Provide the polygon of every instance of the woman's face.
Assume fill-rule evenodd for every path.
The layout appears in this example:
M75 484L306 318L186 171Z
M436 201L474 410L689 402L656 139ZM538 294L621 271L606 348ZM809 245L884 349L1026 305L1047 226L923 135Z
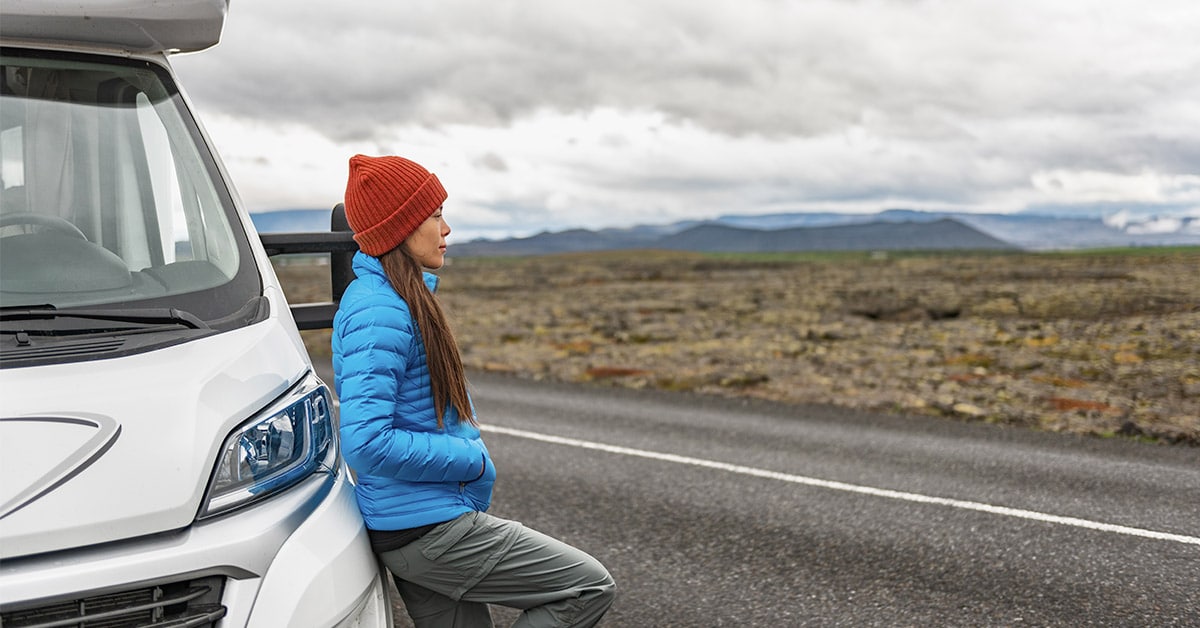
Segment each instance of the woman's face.
M411 255L425 268L433 270L441 268L444 264L444 258L447 247L445 238L452 231L443 218L443 211L440 207L417 228L404 242Z

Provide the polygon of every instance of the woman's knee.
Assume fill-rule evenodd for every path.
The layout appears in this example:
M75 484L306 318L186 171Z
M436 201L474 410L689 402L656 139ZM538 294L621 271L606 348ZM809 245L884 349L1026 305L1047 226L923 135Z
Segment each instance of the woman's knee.
M569 625L576 626L593 626L607 613L615 600L616 588L615 581L608 572L601 567L602 575L589 586L581 590L574 602L577 613Z
M616 585L615 581L609 572L597 560L596 567L598 570L592 585L588 588L588 592L596 605L602 604L606 608L610 605L615 597L616 591Z

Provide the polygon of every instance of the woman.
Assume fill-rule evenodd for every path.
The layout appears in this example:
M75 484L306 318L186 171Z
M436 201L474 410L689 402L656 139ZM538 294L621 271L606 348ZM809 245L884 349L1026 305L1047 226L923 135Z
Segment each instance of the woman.
M373 548L395 577L396 585L416 626L492 626L488 603L524 609L518 626L593 626L613 602L614 584L606 569L589 554L516 523L486 515L496 472L479 432L457 345L436 296L437 277L422 270L442 268L450 229L441 212L447 194L436 176L418 164L400 157L351 157L345 199L346 215L360 249L352 261L356 277L341 299L332 337L336 386L340 401L340 434L343 454L358 478L357 497Z

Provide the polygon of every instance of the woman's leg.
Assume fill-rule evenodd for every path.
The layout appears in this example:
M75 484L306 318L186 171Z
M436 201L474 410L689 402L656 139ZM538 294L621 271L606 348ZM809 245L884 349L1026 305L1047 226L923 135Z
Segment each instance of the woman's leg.
M589 627L596 625L612 604L615 593L614 581L604 566L590 555L557 539L528 528L517 522L489 518L515 540L492 570L462 598L518 608L524 611L514 624L514 628Z
M524 627L559 626L594 626L613 601L614 583L606 569L590 555L562 542L513 522L481 513L470 513L442 525L407 546L380 556L397 578L455 602L504 605L525 610L515 625ZM418 606L433 608L439 604L417 600ZM490 619L478 625L491 626Z
M458 601L395 576L394 581L415 628L491 628L493 625L488 605L483 603Z

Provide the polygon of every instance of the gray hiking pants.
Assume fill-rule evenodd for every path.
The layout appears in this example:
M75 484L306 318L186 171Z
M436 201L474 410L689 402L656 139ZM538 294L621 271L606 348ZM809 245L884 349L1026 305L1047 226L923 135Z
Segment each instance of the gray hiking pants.
M493 626L487 604L496 604L524 610L513 627L593 627L610 607L615 593L615 584L605 567L590 555L560 541L511 521L474 511L440 525L408 545L379 556L395 577L395 582L409 614L417 628L472 628Z

